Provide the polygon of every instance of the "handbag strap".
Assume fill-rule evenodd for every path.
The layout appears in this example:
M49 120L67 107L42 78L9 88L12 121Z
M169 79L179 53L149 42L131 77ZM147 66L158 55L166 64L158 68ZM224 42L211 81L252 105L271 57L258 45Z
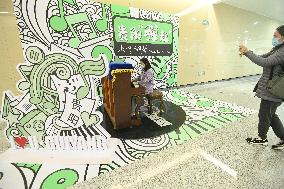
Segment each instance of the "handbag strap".
M269 80L271 80L273 75L274 66L272 66L271 69L270 73Z
M282 43L282 44L278 46L273 48L269 53L268 56L265 57L267 57L271 55L277 50L283 47L284 47L284 43ZM273 71L275 66L272 66L271 69L270 73L269 80L271 80L273 76ZM280 64L281 67L283 72L284 72L284 65Z

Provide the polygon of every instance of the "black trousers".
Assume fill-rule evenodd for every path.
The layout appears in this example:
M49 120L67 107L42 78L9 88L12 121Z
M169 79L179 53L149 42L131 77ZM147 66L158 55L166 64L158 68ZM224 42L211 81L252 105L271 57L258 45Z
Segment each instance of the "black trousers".
M273 130L277 137L278 137L282 140L284 140L284 129L283 125L281 121L276 113L277 108L281 105L281 102L277 102L269 101L261 99L260 107L258 117L259 117L258 132L260 138L265 139L267 138L267 133L269 129L270 125L271 126Z

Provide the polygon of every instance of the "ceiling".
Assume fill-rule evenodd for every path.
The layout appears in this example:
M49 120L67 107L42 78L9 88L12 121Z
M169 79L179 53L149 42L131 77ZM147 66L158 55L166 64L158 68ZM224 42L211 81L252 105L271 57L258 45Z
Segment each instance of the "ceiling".
M99 2L104 2L112 4L120 5L125 6L139 8L141 8L149 10L155 10L161 12L169 13L174 14L183 10L194 5L194 4L198 2L198 0L92 0L90 1Z
M92 1L103 2L126 6L133 7L142 8L150 10L156 10L161 12L165 12L174 14L178 13L195 5L201 2L206 0L152 0L90 0ZM220 1L235 7L236 7L253 12L257 14L263 15L279 21L284 22L284 0L224 0ZM7 12L13 13L12 0L0 0L0 12ZM0 16L5 14L0 13Z
M284 1L282 0L222 0L222 2L223 2L232 6L233 6L249 11L274 19L279 21L284 22Z

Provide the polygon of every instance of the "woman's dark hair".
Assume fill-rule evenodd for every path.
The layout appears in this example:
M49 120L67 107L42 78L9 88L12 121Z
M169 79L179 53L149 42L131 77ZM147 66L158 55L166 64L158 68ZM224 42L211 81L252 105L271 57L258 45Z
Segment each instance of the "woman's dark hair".
M276 32L277 30L280 34L280 35L284 37L284 25L279 26L277 29L276 27Z
M146 71L151 68L151 66L149 60L147 58L143 58L139 60L145 64L144 71Z

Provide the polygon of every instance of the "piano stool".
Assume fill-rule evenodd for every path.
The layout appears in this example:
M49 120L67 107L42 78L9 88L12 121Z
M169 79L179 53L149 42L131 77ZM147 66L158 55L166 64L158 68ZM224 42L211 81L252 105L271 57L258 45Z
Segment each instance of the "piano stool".
M163 93L162 92L158 90L154 90L153 93L150 94L146 96L148 100L148 113L151 114L153 113L153 101L155 100L159 100L160 102L159 111L160 109L159 115L163 114L162 113L162 111L164 111L163 95Z

